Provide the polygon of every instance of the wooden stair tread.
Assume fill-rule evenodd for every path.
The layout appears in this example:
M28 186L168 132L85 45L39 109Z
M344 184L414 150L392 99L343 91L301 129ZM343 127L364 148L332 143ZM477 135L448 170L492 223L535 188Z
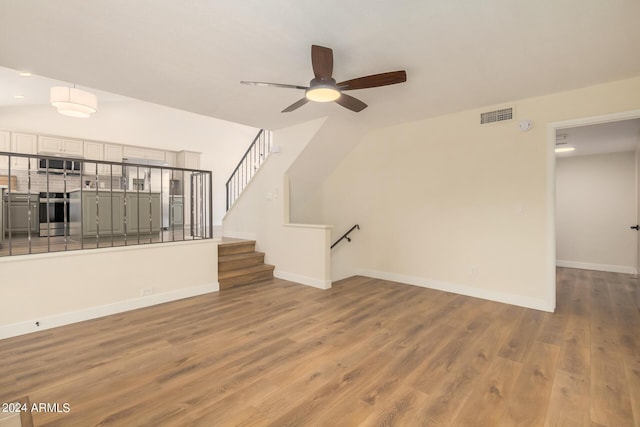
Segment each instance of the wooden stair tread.
M219 280L246 275L250 275L255 273L270 272L274 270L275 266L267 264L262 264L260 265L234 270L219 272Z
M222 242L218 244L218 247L229 247L246 245L253 244L255 245L256 241L254 240L237 240L239 241L226 242Z
M246 253L250 253L255 252L255 241L251 240L243 240L241 241L237 241L221 243L218 246L218 253L219 257L235 254Z
M221 290L263 281L272 279L275 266L264 264L265 253L255 251L255 240L249 240L233 239L230 241L223 241L218 244L218 280Z
M225 262L238 260L256 257L261 257L265 255L263 252L252 251L254 252L249 252L233 254L225 255L219 255L218 260L219 264Z

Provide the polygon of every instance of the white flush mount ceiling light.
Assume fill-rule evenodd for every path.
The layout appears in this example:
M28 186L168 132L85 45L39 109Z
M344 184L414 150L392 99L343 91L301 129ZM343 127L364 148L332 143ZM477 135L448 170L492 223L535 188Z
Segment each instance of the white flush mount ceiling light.
M61 86L51 87L50 94L50 100L52 105L57 108L59 113L67 116L81 118L87 118L97 111L97 97L93 93L74 88Z

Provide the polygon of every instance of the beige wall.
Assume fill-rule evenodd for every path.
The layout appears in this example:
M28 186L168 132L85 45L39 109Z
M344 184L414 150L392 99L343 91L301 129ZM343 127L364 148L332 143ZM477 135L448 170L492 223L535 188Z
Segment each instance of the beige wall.
M273 143L280 148L280 152L271 154L223 220L223 232L224 236L256 239L256 250L265 252L265 262L275 265L274 276L321 288L330 288L329 248L330 227L322 225L312 226L305 224L291 224L289 220L289 183L286 172L304 149L316 136L320 128L327 123L325 119L318 119L313 121L273 132Z
M195 242L185 242L57 253L0 258L0 280L3 295L0 299L0 339L159 303L218 290L217 275L217 241L208 240ZM141 296L141 288L153 288L153 295ZM34 322L41 322L39 327Z
M562 266L636 274L636 232L628 228L636 223L636 161L634 152L617 153L559 158L556 163L556 236L558 265Z
M555 305L552 280L555 263L553 240L553 182L552 140L548 137L552 122L640 109L640 77L628 80L514 102L517 120L487 125L479 125L479 113L504 106L493 106L370 131L326 180L312 203L322 207L324 223L334 226L334 238L356 222L363 226L350 244L346 244L332 254L332 280L359 273L552 311ZM533 120L535 126L528 132L520 132L518 122L523 119Z

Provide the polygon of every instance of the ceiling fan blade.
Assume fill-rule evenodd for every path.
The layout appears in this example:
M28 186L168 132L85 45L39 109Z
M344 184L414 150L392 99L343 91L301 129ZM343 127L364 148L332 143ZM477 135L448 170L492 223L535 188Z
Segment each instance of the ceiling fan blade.
M359 112L366 108L367 104L349 95L342 93L341 95L335 102L342 106L355 112Z
M372 75L353 79L338 83L336 84L341 91L346 90L362 89L389 85L406 82L406 73L405 69L400 71L396 71Z
M325 47L314 45L312 45L311 50L312 65L314 73L316 79L329 79L332 77L333 67L333 54L332 49Z
M275 87L286 88L301 89L305 90L309 88L305 86L292 85L288 84L273 83L265 82L243 81L239 82L242 84L251 85L262 86Z
M282 109L282 113L291 112L306 104L308 101L307 97L303 98L294 103L283 110Z

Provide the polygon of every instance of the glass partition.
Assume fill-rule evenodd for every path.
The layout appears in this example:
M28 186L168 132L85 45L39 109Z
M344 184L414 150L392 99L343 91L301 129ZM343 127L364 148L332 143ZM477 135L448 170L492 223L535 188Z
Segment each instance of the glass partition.
M0 256L6 256L171 242L212 238L212 173L208 171L170 167L158 162L136 159L137 163L122 163L0 152L0 190L2 194L0 214Z

